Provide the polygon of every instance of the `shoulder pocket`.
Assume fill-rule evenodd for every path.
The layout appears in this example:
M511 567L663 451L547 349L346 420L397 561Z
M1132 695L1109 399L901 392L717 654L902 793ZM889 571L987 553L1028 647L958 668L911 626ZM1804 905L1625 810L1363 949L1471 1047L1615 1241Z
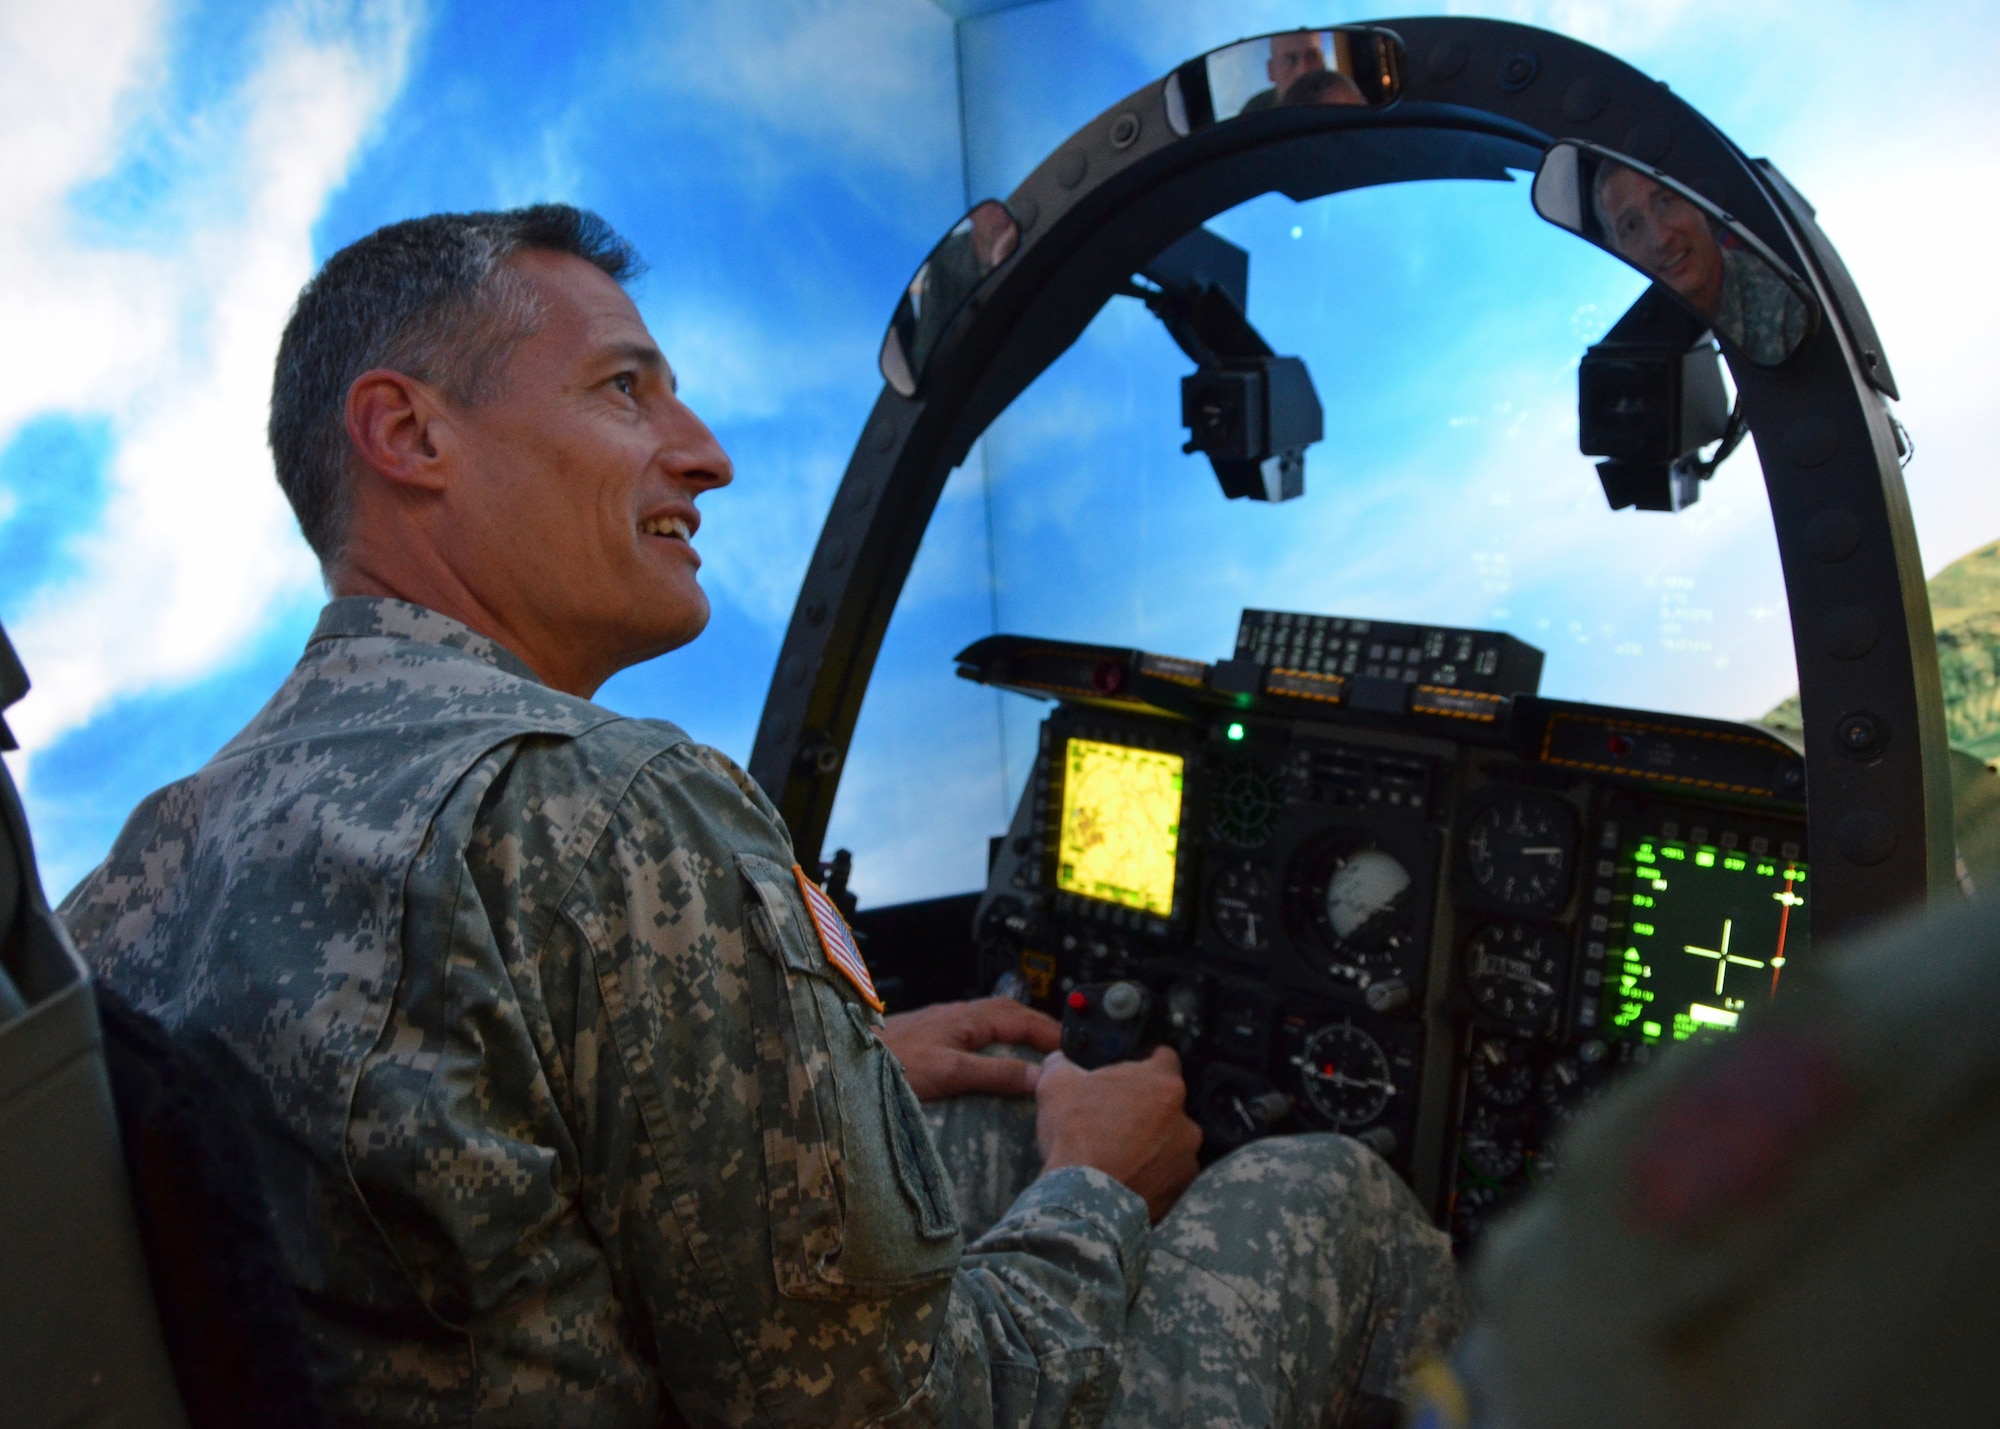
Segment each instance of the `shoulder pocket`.
M762 1104L768 1109L762 1139L770 1198L774 1264L780 1290L795 1297L836 1298L850 1291L879 1291L922 1284L947 1277L960 1261L958 1217L949 1182L901 1070L875 1031L879 1018L826 957L790 868L758 855L737 854L736 863L748 889L752 943L769 958L761 977L753 977Z

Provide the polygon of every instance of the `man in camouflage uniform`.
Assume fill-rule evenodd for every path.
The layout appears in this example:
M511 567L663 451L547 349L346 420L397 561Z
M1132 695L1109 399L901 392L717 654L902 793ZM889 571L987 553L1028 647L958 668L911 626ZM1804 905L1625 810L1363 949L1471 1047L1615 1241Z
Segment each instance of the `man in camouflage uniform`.
M1576 1128L1552 1183L1492 1233L1472 1276L1480 1313L1454 1362L1426 1367L1419 1429L1680 1429L1823 1429L1990 1424L2000 1415L2000 1358L1993 1353L1993 1286L2000 1277L2000 1234L1992 1205L2000 1168L2000 929L1992 902L1977 901L1937 917L1915 917L1832 955L1816 972L1788 967L1785 996L1733 1036L1676 1054L1616 1094Z
M771 804L733 764L666 723L621 718L587 700L611 672L692 639L707 619L691 545L697 496L730 480L729 460L688 408L623 287L630 251L594 216L551 207L396 224L335 255L301 297L280 351L270 430L279 474L335 592L295 671L253 722L198 773L149 797L63 911L95 969L230 1074L255 1112L264 1180L335 1417L345 1422L641 1426L681 1415L699 1424L1319 1424L1397 1393L1412 1362L1450 1342L1458 1295L1444 1243L1378 1159L1337 1137L1242 1152L1198 1178L1173 1055L1096 1071L969 1055L1005 1039L1052 1045L1047 1020L988 1001L884 1022L864 972L820 914ZM903 1067L927 1097L1032 1088L1040 1172L966 1245L956 1196Z

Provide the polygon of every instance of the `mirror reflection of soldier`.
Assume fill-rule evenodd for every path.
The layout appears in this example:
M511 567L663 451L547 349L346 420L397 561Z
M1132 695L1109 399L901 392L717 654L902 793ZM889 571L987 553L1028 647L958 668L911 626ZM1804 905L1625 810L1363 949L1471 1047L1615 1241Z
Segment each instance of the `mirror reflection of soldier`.
M1844 1426L1992 1424L2000 1413L2000 1358L1993 1354L1993 1285L2000 1280L2000 1226L1992 1206L2000 1168L2000 921L1988 901L1878 932L1788 977L1786 994L1734 1035L1677 1050L1585 1116L1564 1146L1561 1170L1512 1218L1495 1226L1472 1268L1476 1321L1451 1364L1428 1367L1415 1429L1679 1429L1840 1429Z
M1783 361L1806 335L1807 311L1798 295L1726 229L1718 234L1702 211L1675 192L1625 165L1607 162L1600 166L1592 190L1594 213L1617 253L1676 292L1754 362L1768 365Z
M1326 71L1325 55L1322 46L1322 31L1298 31L1274 36L1269 41L1270 53L1265 66L1270 87L1255 94L1242 105L1241 114L1298 102L1290 97L1288 92L1301 78Z
M910 345L912 370L921 371L946 326L978 284L1014 251L1019 239L1019 228L1003 204L989 200L978 205L951 230L931 255L918 282L916 327Z
M1353 80L1336 70L1321 69L1303 75L1284 90L1280 103L1285 106L1322 105L1349 107L1366 106L1367 100Z

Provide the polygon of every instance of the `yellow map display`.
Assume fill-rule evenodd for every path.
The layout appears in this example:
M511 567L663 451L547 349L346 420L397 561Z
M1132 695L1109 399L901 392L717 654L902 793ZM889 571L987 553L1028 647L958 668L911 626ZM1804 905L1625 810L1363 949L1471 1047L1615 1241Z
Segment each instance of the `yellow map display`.
M1057 865L1057 886L1064 891L1113 902L1164 917L1172 911L1185 762L1181 756L1074 737L1067 741Z

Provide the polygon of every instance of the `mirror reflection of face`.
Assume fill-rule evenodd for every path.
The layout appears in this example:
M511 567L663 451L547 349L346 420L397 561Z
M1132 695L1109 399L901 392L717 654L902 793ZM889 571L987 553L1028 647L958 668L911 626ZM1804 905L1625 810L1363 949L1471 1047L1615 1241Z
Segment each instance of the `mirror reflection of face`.
M1366 98L1353 80L1335 70L1322 69L1305 73L1283 90L1279 102L1286 106L1314 105L1349 106L1366 106Z
M1266 73L1274 89L1282 96L1305 74L1325 71L1325 61L1319 33L1306 31L1274 36L1270 41L1270 57L1267 62Z
M969 216L973 249L984 271L989 271L1010 257L1019 239L1019 230L1005 206L996 202L986 202L977 206Z
M1723 255L1704 214L1683 198L1644 175L1622 165L1607 163L1598 176L1593 196L1598 215L1617 252L1645 272L1672 288L1703 314L1712 317L1721 305L1724 277Z

